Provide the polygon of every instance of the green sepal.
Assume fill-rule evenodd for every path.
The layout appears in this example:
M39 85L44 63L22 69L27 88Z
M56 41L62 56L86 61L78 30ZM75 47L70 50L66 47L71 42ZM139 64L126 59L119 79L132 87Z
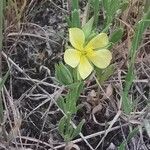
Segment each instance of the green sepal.
M91 33L93 26L94 21L94 17L92 17L82 28L83 31L86 39L88 38Z
M67 109L68 111L66 103L65 98L64 98L61 96L60 96L57 101L57 104L61 110L65 113L67 113Z

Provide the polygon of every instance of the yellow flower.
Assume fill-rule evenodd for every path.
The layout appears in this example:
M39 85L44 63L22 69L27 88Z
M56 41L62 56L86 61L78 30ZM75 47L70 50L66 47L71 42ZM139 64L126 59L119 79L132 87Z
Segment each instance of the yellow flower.
M93 70L93 64L97 67L102 69L107 67L109 65L112 58L112 55L110 51L105 48L108 44L109 43L107 34L103 33L98 34L97 36L92 39L86 44L85 43L85 37L84 33L81 29L77 28L70 28L69 31L69 38L70 42L74 48L67 49L64 54L64 61L69 65L74 68L77 67L77 69L82 79L84 79L90 75Z

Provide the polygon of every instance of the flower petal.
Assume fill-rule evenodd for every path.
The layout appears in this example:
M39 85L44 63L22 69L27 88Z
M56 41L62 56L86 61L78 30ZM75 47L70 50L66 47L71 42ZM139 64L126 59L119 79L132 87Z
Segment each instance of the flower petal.
M83 45L85 41L85 38L84 33L81 29L77 28L70 28L69 31L69 36L70 42L74 48L79 49L77 50L82 50L83 49Z
M103 48L108 45L109 42L108 37L106 33L101 33L95 37L88 43L86 47L89 48L95 49L102 48Z
M101 68L102 68L102 69L107 67L109 65L112 58L112 55L110 51L106 49L101 49L103 50L92 51L87 54L87 56L89 59L96 67Z
M64 54L64 61L69 65L74 68L79 64L81 55L81 52L74 49L67 49Z
M92 65L90 63L87 58L83 55L82 54L78 68L79 73L82 79L84 79L88 77L91 73L93 69Z

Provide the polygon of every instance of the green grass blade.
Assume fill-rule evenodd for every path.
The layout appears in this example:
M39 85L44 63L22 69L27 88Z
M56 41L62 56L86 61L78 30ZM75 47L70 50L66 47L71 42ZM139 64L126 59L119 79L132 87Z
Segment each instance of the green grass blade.
M129 134L126 140L122 142L120 146L119 145L118 150L125 150L126 144L138 133L139 129L138 128L134 128L136 129L133 129L133 131L129 133Z
M133 109L132 102L131 102L129 97L128 94L129 96L129 91L131 87L134 77L134 65L135 61L138 48L142 39L142 36L145 30L150 24L150 8L147 13L144 16L138 23L136 28L134 37L133 38L131 47L129 57L130 59L128 71L125 79L125 86L123 90L122 96L123 104L123 109L126 114L129 114L132 110Z

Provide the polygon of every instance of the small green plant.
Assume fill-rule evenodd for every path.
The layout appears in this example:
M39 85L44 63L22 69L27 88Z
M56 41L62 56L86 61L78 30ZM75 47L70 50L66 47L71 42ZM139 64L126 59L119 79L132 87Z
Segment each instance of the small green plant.
M115 66L110 64L112 57L112 53L109 49L122 38L123 32L124 32L122 28L117 28L114 32L109 39L106 28L108 29L113 20L117 14L118 9L121 9L122 3L118 6L118 1L114 0L110 0L109 3L113 5L115 10L110 10L114 12L109 12L110 8L107 3L96 0L88 0L88 7L93 9L88 9L88 12L84 13L86 14L85 18L81 18L85 21L80 21L79 6L79 0L71 0L71 10L70 17L67 18L69 29L69 42L72 44L66 48L64 55L64 60L66 64L60 63L55 65L55 75L57 80L60 84L65 86L68 92L63 96L59 97L57 101L59 108L63 111L64 115L61 119L59 123L59 132L63 138L67 143L77 136L81 131L83 125L85 121L83 120L80 121L76 128L72 125L73 117L77 112L79 108L78 104L78 100L81 94L84 89L84 82L92 73L96 73L98 81L102 84L113 74ZM104 28L101 28L100 34L98 29L99 23L99 16L100 6L104 6L106 13L105 23L103 24ZM93 13L93 16L88 15Z
M57 66L56 64L56 76L59 83L63 85L68 89L68 93L63 97L59 97L59 98L57 101L57 103L59 107L64 113L64 118L63 116L59 123L59 131L61 135L66 142L68 142L70 141L80 133L83 125L85 121L83 119L77 126L75 129L71 123L71 121L72 117L76 114L79 108L79 106L77 106L77 101L79 98L81 91L82 93L83 87L83 81L81 80L75 80L77 79L75 76L74 72L71 72L69 67L68 67L61 63L60 62Z

